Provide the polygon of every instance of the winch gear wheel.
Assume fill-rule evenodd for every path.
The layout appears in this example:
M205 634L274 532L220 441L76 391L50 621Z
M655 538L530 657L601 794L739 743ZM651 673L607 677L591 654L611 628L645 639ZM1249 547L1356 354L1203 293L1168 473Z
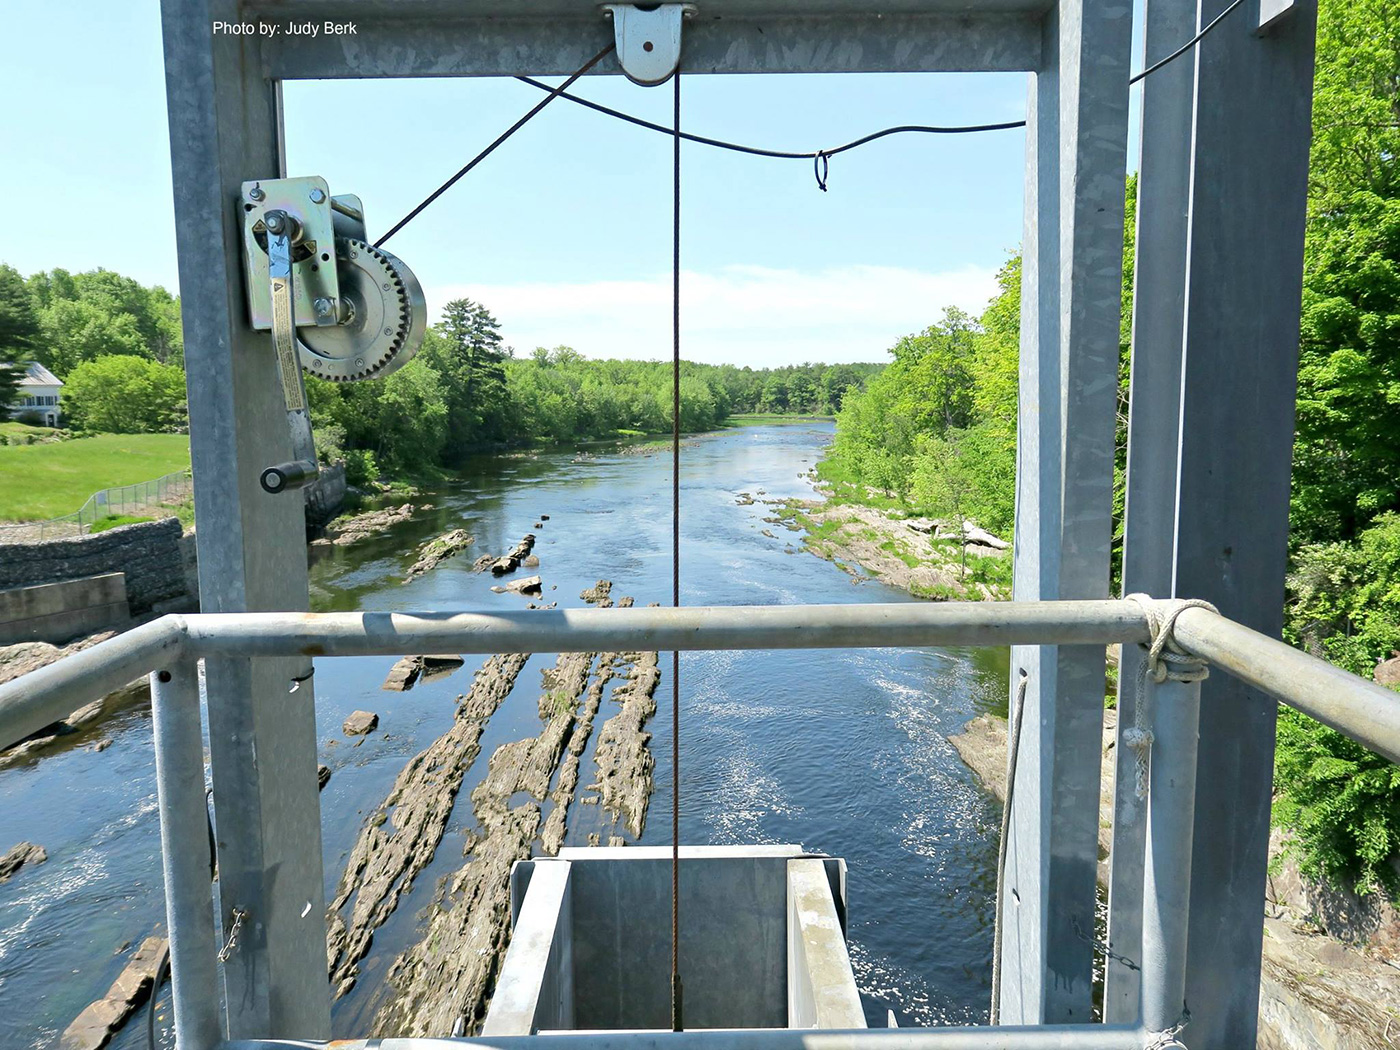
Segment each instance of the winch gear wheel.
M409 361L422 343L426 325L426 307L421 286L406 265L392 254L355 238L336 238L335 247L341 298L350 305L349 315L344 322L331 326L298 328L300 364L308 374L331 381L346 382L385 377Z

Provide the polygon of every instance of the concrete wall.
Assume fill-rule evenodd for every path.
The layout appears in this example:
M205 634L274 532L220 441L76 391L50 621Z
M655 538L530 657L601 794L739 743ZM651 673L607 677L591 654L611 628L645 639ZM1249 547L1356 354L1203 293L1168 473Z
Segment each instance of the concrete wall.
M128 622L130 617L123 573L110 573L83 579L19 588L0 590L0 646L25 641L66 642L76 637Z
M117 572L125 574L126 596L133 614L145 613L155 604L187 593L180 548L181 524L176 518L126 525L92 535L30 543L0 544L0 589L41 585Z
M867 1027L849 958L842 921L828 866L836 865L838 879L843 877L843 861L817 858L790 859L787 866L787 1028L851 1029Z
M304 489L305 497L306 516L308 523L318 525L323 524L333 518L343 502L347 491L347 485L344 462L339 462L322 468L316 480Z

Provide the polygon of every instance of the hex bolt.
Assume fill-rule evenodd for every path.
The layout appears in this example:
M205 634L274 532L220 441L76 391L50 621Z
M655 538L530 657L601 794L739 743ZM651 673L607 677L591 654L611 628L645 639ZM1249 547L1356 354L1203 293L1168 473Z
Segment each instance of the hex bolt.
M383 331L385 336L390 336L394 333L392 328L387 328Z
M260 201L264 200L266 195L264 190L260 186L256 185L249 190L249 198L255 201Z
M286 218L285 214L279 211L274 211L267 214L264 221L268 232L275 235L280 235L286 230Z
M333 305L329 298L321 297L314 300L314 307L317 314L322 316L330 313Z
M325 192L318 187L312 189L310 193L310 200L314 203L319 205L325 201L326 197Z

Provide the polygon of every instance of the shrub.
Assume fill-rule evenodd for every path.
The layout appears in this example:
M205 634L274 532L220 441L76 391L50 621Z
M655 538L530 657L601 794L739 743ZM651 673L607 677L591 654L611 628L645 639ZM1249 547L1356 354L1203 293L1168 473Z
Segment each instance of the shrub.
M1388 861L1400 848L1400 768L1296 711L1285 709L1280 712L1276 766L1275 822L1292 832L1302 871L1313 877L1352 881L1358 893L1400 889ZM1289 579L1288 640L1354 673L1370 678L1375 664L1400 646L1400 513L1381 514L1356 542L1308 545L1298 550Z
M120 433L143 433L171 431L185 423L185 375L180 368L129 355L110 355L79 364L67 377L64 398L65 410L76 426L89 431Z
M373 452L363 449L345 450L343 454L346 466L346 479L348 484L361 487L372 483L379 477L379 468Z

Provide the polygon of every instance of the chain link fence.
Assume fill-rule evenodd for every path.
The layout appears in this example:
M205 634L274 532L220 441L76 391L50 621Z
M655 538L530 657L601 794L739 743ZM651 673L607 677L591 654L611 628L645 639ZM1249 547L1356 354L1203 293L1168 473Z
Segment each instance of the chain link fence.
M114 516L161 518L175 516L178 508L191 500L193 495L192 476L189 471L168 474L150 481L105 489L95 493L74 513L45 521L0 524L0 543L38 542L51 539L80 536L90 533L95 523Z

